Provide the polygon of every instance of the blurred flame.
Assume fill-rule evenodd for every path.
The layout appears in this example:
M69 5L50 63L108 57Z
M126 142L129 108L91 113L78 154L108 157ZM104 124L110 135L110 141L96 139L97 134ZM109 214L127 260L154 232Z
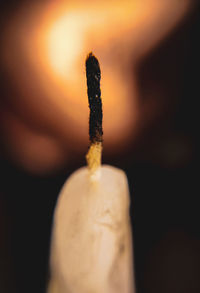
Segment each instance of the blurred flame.
M74 70L74 65L80 53L80 49L83 48L83 33L81 28L82 24L79 15L71 12L57 20L53 25L48 35L48 46L47 51L49 59L53 69L57 73L63 77L67 76L72 78Z
M3 61L18 92L18 96L12 96L11 100L15 114L20 121L26 124L26 128L30 127L30 136L33 129L33 137L37 137L36 133L46 138L42 148L43 140L35 139L35 144L39 143L39 148L27 147L28 141L33 144L34 140L28 139L24 144L23 137L18 132L23 133L23 128L9 132L12 123L5 124L7 136L12 135L13 148L18 149L18 157L20 158L20 149L23 157L23 147L29 150L35 149L33 156L40 155L42 167L42 157L39 149L47 149L47 144L51 145L53 140L54 159L56 152L61 152L62 156L58 155L59 158L69 157L65 153L77 153L81 150L85 152L88 142L88 112L84 63L87 54L91 51L97 56L100 62L102 74L102 80L101 84L104 115L104 144L111 153L118 152L138 130L138 122L144 119L140 105L135 73L137 66L138 60L165 36L185 14L189 6L190 0L172 0L164 1L158 0L92 1L59 1L48 1L44 3L32 3L20 11L7 26L5 32L3 52L2 51ZM21 141L15 139L20 137Z
M55 94L58 98L59 107L62 103L62 108L74 123L79 130L84 129L88 129L88 116L86 88L86 81L84 64L86 56L92 49L99 59L102 71L102 83L101 83L104 112L104 125L105 141L115 143L120 141L127 136L131 127L131 122L136 115L136 105L134 106L136 99L131 100L129 97L129 91L133 91L133 83L129 86L124 86L121 81L120 63L115 65L111 68L105 56L104 49L109 39L115 38L120 33L113 28L116 26L116 16L118 17L117 24L119 19L124 20L124 25L120 27L123 32L127 29L127 15L128 7L118 2L118 5L113 7L113 3L93 5L86 9L85 7L69 7L65 4L49 10L43 20L42 27L40 24L40 32L38 36L38 50L40 53L40 63L43 64L43 70L46 70L46 75L49 75L52 83L56 85L56 91L52 88L50 94L49 83L46 87L49 97L55 98ZM108 25L113 29L112 32L107 30ZM121 118L126 114L126 119ZM41 54L41 47L43 50Z

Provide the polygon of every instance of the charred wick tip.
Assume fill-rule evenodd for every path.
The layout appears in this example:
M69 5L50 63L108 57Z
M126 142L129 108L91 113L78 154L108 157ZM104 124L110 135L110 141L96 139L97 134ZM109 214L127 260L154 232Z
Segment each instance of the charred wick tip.
M87 89L89 105L90 110L89 127L89 134L91 143L100 142L102 142L102 137L103 133L102 126L102 107L101 94L100 85L101 73L99 63L96 57L91 53L89 53L86 59L86 69L87 85Z

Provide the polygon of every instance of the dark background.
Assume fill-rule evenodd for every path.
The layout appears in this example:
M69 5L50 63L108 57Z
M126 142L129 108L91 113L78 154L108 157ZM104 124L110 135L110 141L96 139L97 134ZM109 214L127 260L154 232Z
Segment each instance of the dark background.
M198 141L199 133L199 98L200 94L199 79L200 57L199 35L200 29L200 14L196 7L177 29L143 60L138 69L138 82L143 99L148 99L148 92L153 91L157 83L163 92L158 99L164 99L166 91L168 95L168 100L162 113L158 113L157 120L151 123L149 128L143 130L135 143L129 147L129 152L115 159L103 158L105 162L121 168L126 171L129 181L132 202L131 209L131 218L133 226L134 242L136 286L138 293L159 292L200 292L200 246L199 177ZM48 260L51 225L54 206L59 190L70 173L80 166L85 164L84 159L53 175L47 176L34 176L15 165L2 152L0 166L1 173L0 194L0 292L4 293L11 292L44 292L48 275ZM1 1L1 23L20 5L19 1Z

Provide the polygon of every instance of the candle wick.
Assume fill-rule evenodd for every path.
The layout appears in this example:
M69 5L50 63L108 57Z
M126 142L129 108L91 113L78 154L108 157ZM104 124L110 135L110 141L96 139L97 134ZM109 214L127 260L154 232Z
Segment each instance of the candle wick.
M102 107L101 94L100 85L101 73L99 63L96 57L91 53L90 52L86 59L86 69L87 85L87 89L89 105L90 110L89 129L89 134L91 143L98 142L102 142L102 137L103 133L102 128Z
M87 87L87 91L90 111L89 124L89 131L90 145L89 150L86 156L87 163L89 168L92 172L96 171L101 164L102 144L103 139L102 138L103 134L102 125L102 120L103 116L102 109L101 93L100 86L101 73L99 63L96 57L90 52L86 59L86 67Z

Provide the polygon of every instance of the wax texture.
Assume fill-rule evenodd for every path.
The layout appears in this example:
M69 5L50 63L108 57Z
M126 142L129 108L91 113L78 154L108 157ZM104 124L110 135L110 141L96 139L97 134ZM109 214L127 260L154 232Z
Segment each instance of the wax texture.
M99 173L96 178L92 178L87 167L83 167L72 174L63 187L59 196L55 210L52 232L50 259L50 280L47 293L135 293L134 286L132 244L132 240L129 213L129 192L127 180L125 173L121 170L110 166L102 165L98 171Z

